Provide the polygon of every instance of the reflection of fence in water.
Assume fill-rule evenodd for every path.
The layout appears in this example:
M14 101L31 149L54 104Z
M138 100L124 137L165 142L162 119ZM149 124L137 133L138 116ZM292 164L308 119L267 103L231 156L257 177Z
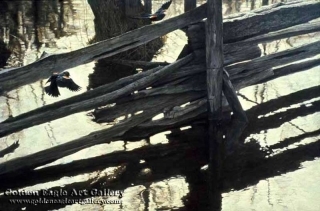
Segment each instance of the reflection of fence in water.
M256 184L258 176L251 176L256 174L251 174L251 169L249 168L245 170L245 174L241 171L237 173L241 173L241 175L234 174L234 172L231 172L231 177L229 187L232 187L231 188L236 186L236 189L244 188L247 185L252 184ZM157 167L162 163L168 164L168 167L164 167L165 170L169 169L173 171L177 169L181 170L182 173L185 170L181 167L188 167L184 169L187 169L191 167L190 166L194 167L194 166L199 169L199 166L193 165L193 166L189 163L182 159L182 161L181 161L181 157L174 157L177 155L175 155L172 160L168 159L168 157L163 158L162 160L153 162L151 160L150 165L152 165L157 169L161 171L163 167ZM302 147L295 151L293 152L301 152L299 153L298 153L300 161L294 159L297 158L293 156L294 155L296 156L297 154L291 153L287 153L291 156L292 156L294 165L290 166L290 168L286 166L279 166L281 165L276 166L278 171L273 171L272 174L267 175L269 176L273 176L281 174L279 173L284 171L283 169L291 170L295 170L297 169L297 165L303 160L312 159L318 155L314 152L308 154L309 158L301 153L303 150L307 151L311 149L310 147L311 145L306 147ZM290 118L286 119L278 120L277 116L270 118L265 117L260 121L258 121L259 125L262 126L260 129L266 130L271 128L270 127L278 126L277 124L281 123L285 120L289 120L293 117L297 117L296 114L292 115L292 112L283 112L282 111L283 115L290 114ZM259 179L263 179L267 178L266 174L265 167L264 165L261 165L259 169L263 169L259 172L255 171L252 172L257 173L258 173ZM242 181L237 183L238 175L240 177L244 175L247 176L250 179L254 179L254 182L249 183ZM124 184L128 186L130 185L129 181L131 182L135 182L135 181L132 177L132 173L130 170L130 176L128 172L124 178L128 179L126 184ZM174 166L173 162L168 162L168 160L170 161L174 160L176 159L180 160L180 162L185 165L178 166ZM253 154L253 152L257 153L259 152L257 146L256 148L252 147L248 154ZM137 164L135 162L131 168L132 170L136 170L132 172L137 172L135 171L141 167ZM307 114L310 114L310 111L306 112L307 108L300 108L302 109L297 109L294 111L304 111L306 115ZM161 175L162 179L166 178L171 175L166 174L165 175ZM313 111L318 111L314 109L318 106L318 103L315 103L313 107ZM84 186L79 186L85 188L90 184L85 183L87 184L81 184ZM259 106L263 107L263 103L265 102L265 98L261 100L262 105ZM177 149L177 153L181 153L183 151L180 147L178 151ZM262 159L263 158L258 156L260 159L261 163L265 162L266 161ZM275 162L267 161L271 164L278 164ZM262 127L267 125L264 123L269 123L271 124L267 126L269 127ZM319 146L319 144L317 143L312 145L313 146ZM188 181L193 179L187 176ZM232 178L233 174L237 176L236 178ZM195 183L190 182L191 186ZM172 39L173 44L174 43L175 39ZM280 103L281 108L284 105ZM318 134L316 130L314 134ZM248 156L251 160L253 158L249 156ZM288 161L290 157L286 157ZM274 169L274 165L271 165L268 167L272 166ZM257 161L252 163L257 164ZM73 185L68 186L73 188ZM264 155L264 154L260 152L261 154L259 155ZM277 101L281 103L281 100ZM240 158L243 158L242 154ZM83 169L83 165L79 165L82 167ZM204 150L202 149L202 151L206 151ZM177 154L178 156L181 154ZM60 169L63 171L62 168ZM135 185L137 185L136 182ZM253 127L255 126L254 124ZM138 157L133 157L136 158ZM272 160L275 161L277 160ZM96 162L91 162L94 163ZM286 167L288 168L283 168ZM268 169L271 170L273 169ZM63 173L61 174L64 175Z

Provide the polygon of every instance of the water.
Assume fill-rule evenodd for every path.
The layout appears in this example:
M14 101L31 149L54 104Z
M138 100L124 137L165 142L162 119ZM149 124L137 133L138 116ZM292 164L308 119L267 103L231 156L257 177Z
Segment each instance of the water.
M245 187L236 188L223 194L222 211L263 210L284 210L319 211L320 207L318 201L320 197L319 182L320 162L312 157L320 155L307 147L319 142L320 115L318 111L305 114L294 113L293 118L288 121L283 122L279 118L280 126L272 126L253 130L246 140L255 139L263 146L274 146L274 157L281 154L284 165L277 165L277 161L256 173L263 174L249 177L245 168L243 175L251 179ZM5 44L10 46L13 53L9 59L9 66L19 66L28 64L38 59L43 51L50 53L60 53L74 50L86 46L94 36L94 17L86 0L65 0L62 4L55 0L43 9L49 20L35 22L28 12L32 5L32 1L18 2L9 4L7 10L12 12L18 10L21 17L15 26L18 33L14 33L14 28L9 27L10 21L9 13L1 13L1 22L8 25L1 25L1 38ZM92 122L84 111L55 121L32 127L0 139L0 150L20 139L20 145L15 151L0 158L0 162L34 153L69 141L93 132L110 126L106 124L99 125ZM62 210L155 210L159 208L166 210L172 210L184 206L183 197L187 196L190 187L185 178L179 175L175 175L159 182L151 183L146 187L142 185L133 185L125 190L121 205L73 205L57 209ZM320 84L319 66L303 72L297 73L265 83L243 89L239 92L247 98L240 98L242 104L245 109L249 109L255 105L264 103ZM20 114L74 95L74 93L61 89L61 95L58 99L49 97L43 91L45 80L21 87L9 93L10 98L0 97L0 121L5 120L10 115L16 116ZM125 149L130 150L148 144L147 140L126 144L120 140L118 141L89 148L56 161L51 165L61 163L68 163L74 160L86 158ZM161 52L153 61L174 62L187 41L183 32L175 31L168 35L166 43ZM320 32L307 35L294 37L266 44L264 53L269 54L303 44L319 40ZM93 72L94 63L88 63L68 70L75 81L84 88L79 93L85 92L88 85L88 75ZM73 177L65 177L59 180L37 185L26 189L48 188L79 182L98 177L97 171ZM224 1L224 15L242 11L247 11L261 6L263 1ZM282 119L287 117L289 109L299 109L303 105L307 106L319 101L319 95L311 97L306 101L286 107L282 106L270 113L260 115L260 120L276 113L281 114ZM183 1L175 0L170 7L167 18L183 13ZM151 144L168 142L163 132L151 138ZM56 22L56 17L62 13L64 22L61 29ZM104 171L99 172L100 176L112 174L113 168L109 168ZM154 11L165 1L154 1ZM296 140L278 148L278 143L286 143L290 138ZM34 34L35 28L38 28L39 34ZM27 211L36 209L28 206ZM290 157L290 152L298 152ZM199 5L205 1L198 1ZM58 208L53 205L52 209ZM39 16L43 15L41 10ZM203 199L200 195L199 200Z

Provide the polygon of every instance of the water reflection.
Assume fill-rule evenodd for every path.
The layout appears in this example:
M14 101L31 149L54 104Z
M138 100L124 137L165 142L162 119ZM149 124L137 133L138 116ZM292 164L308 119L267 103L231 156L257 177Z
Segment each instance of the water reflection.
M89 29L90 14L88 5L85 6L83 1L76 1L66 0L62 1L54 0L47 1L43 0L35 1L32 0L16 1L5 0L0 2L1 13L0 16L0 38L3 43L1 46L5 45L7 49L12 51L6 65L12 67L25 65L37 60L45 49L52 49L67 48L59 45L59 40L66 36L76 35L81 37L82 40L85 36L85 39L75 45L85 46L89 40L93 35L94 31ZM79 7L80 5L81 9L76 11L74 7ZM82 22L83 18L87 21Z
M171 141L178 143L182 141L191 145L185 150L178 149L172 153L155 160L146 160L146 162L133 161L127 166L120 166L106 177L99 176L88 181L79 182L64 186L65 189L81 188L106 188L121 189L135 184L130 188L126 189L125 195L129 201L124 201L125 210L137 209L142 210L149 206L149 210L155 210L151 207L180 207L179 199L183 199L185 206L180 210L204 210L208 205L206 200L207 190L206 176L204 172L194 171L207 163L206 147L206 127L198 126L167 138ZM223 172L224 182L221 186L224 192L243 190L250 185L256 185L262 180L281 175L285 173L298 170L302 162L312 160L320 155L318 150L320 142L316 140L308 144L291 149L286 149L283 153L273 154L278 149L283 148L309 137L316 137L320 135L319 130L304 133L300 135L285 139L281 143L273 145L269 148L261 148L259 143L253 139L241 148L238 152L227 159L225 165L225 171ZM246 133L254 134L257 129L266 131L271 127L276 127L297 117L313 114L319 111L319 101L314 101L311 107L303 106L279 113L269 117L255 118L271 111L276 111L284 106L289 106L319 97L319 86L303 90L255 106L247 111L251 121ZM106 165L102 157L92 158L90 168L84 168L86 162L80 161L37 171L28 175L23 175L16 178L9 178L2 188L20 186L29 186L42 182L54 180L63 176L72 176L87 172L99 167L100 163ZM134 202L143 201L144 207L137 204L126 204L130 201ZM51 209L60 207L63 205L50 205ZM151 170L152 174L146 173L146 168ZM180 174L185 175L185 178L175 176ZM61 187L54 187L49 190L56 190ZM184 181L188 182L188 192ZM169 200L164 197L171 197L172 205ZM178 199L173 200L174 193ZM279 116L287 116L279 120ZM271 117L279 121L270 120ZM227 198L233 197L227 194ZM175 177L168 180L170 176ZM50 173L54 171L54 176Z
M227 160L224 176L222 210L259 210L297 210L316 211L320 209L317 203L320 193L316 188L319 176L319 160L313 160L319 156L319 118L319 66L304 72L298 73L266 83L249 87L240 91L243 97L242 102L250 118L250 123L243 137L243 142L250 141L242 150ZM95 209L114 210L203 210L209 205L206 199L207 191L206 174L202 171L198 171L206 162L205 127L195 125L191 129L167 138L172 142L184 142L193 145L188 151L178 150L168 156L142 163L137 160L128 165L122 164L116 168L108 168L105 175L99 166L69 171L77 165L69 161L126 149L132 142L125 146L122 141L89 149L55 162L64 166L53 167L8 179L2 188L26 187L44 183L36 189L48 188L55 191L63 184L65 189L104 188L125 189L123 204L118 206L77 205L67 206L56 204L39 207L28 205L5 206L5 210L27 208L27 210L91 210ZM19 66L35 61L43 52L56 53L73 50L86 45L94 39L93 13L86 1L67 0L61 1L0 1L1 50L0 65ZM20 144L13 153L9 150L4 155L1 162L54 146L84 135L101 127L91 122L84 113L75 115L14 134L1 141L1 150L12 146L20 138ZM43 82L39 81L9 93L11 98L0 97L1 121L11 115L16 115L61 99L51 99L43 93ZM162 52L155 60L173 61L177 57L187 39L182 32L177 31L169 34ZM294 37L261 45L264 55L284 50L319 38L319 34L314 34ZM255 1L225 0L224 5L224 16L240 11L247 11L275 1ZM98 64L85 65L70 71L77 71L76 78L84 86L88 84L88 75ZM183 1L174 0L167 18L183 13ZM158 8L165 1L154 1L154 8ZM102 163L102 158L96 158L90 163L97 164ZM133 143L138 146L144 146L150 143ZM151 175L145 173L148 168L154 173ZM79 161L79 166L85 166L83 162ZM307 199L310 206L303 202ZM68 93L64 93L64 97L69 97ZM206 1L198 1L199 5ZM61 131L69 132L62 135ZM79 124L74 124L76 119Z

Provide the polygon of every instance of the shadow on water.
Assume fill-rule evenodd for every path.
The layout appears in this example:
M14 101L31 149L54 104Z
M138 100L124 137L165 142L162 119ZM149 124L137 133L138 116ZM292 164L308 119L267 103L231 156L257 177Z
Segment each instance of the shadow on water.
M1 177L0 192L4 191L9 188L15 189L58 180L65 176L69 177L100 170L109 167L118 166L115 171L107 176L93 178L87 181L73 183L64 186L63 190L84 189L125 189L134 185L143 185L147 189L140 195L144 200L144 209L149 211L152 183L180 175L184 176L189 186L189 194L183 198L185 206L178 210L204 210L208 207L207 192L207 175L205 170L200 170L208 161L206 141L206 125L193 125L192 129L182 131L174 135L168 135L169 144L152 146L154 151L152 155L146 155L144 164L140 162L140 156L149 150L140 149L134 154L122 151L106 155L56 166L48 167L38 170L16 172L16 174ZM75 28L68 20L73 16L72 1L26 1L0 1L1 20L0 67L7 65L12 66L20 66L23 62L18 64L13 61L23 61L24 54L27 49L37 49L42 45L55 47L54 39L74 33ZM300 145L293 149L287 149L288 146L301 142L303 139L320 135L320 129L284 139L279 143L262 149L256 140L243 144L237 152L225 160L225 169L222 174L223 180L220 187L223 193L233 190L241 190L262 180L297 170L301 167L301 162L310 161L320 156L320 139L304 145ZM260 118L258 117L320 96L320 86L306 89L259 104L248 110L249 124L242 137L242 142L252 134L269 129L277 128L283 124L298 117L309 115L320 111L320 101L313 101L309 106L303 105L278 112L272 115ZM114 64L107 60L101 60L96 64L95 71L91 76L91 88L116 79L111 79L110 74L116 78L123 77L124 75L119 76L112 71L124 72L124 74L133 74L136 70ZM149 23L141 22L132 22L125 26L131 20L127 20L122 12L118 18L122 20L124 28L120 28L110 31L110 27L100 27L98 26L111 23L97 23L97 22L111 19L106 17L95 20L100 33L95 41L102 40ZM17 197L0 195L0 210L20 210L24 207L28 210L46 210L59 209L67 204L40 204L36 206L29 204L9 204L8 200ZM144 52L151 46L141 46L141 55L135 50L121 54L121 59L150 60L154 54L161 46L162 42L157 41L152 52ZM224 2L228 5L226 15L240 10L242 1L232 1L228 0ZM13 152L20 144L15 143L4 150L0 152L0 156ZM97 15L98 7L92 3L100 1L88 0ZM270 156L273 150L283 149L283 152ZM51 188L46 191L59 191L61 186ZM256 8L256 0L251 0L251 8ZM151 169L151 173L145 174L145 169ZM46 196L47 199L55 199L58 197ZM158 156L161 152L166 152L164 156ZM35 198L26 196L22 198L34 199ZM269 3L263 0L263 6ZM111 69L110 73L105 73L107 69ZM82 197L74 196L76 200ZM1 12L4 7L6 12ZM35 11L29 11L33 7Z
M205 170L200 170L207 162L206 132L206 125L195 125L191 128L174 135L168 135L169 145L154 145L149 155L148 150L138 149L135 153L122 151L85 160L81 160L66 164L44 168L39 170L27 172L21 172L1 178L1 192L9 188L14 189L56 180L66 176L73 176L115 166L119 166L114 174L81 182L65 185L62 189L71 191L75 189L101 189L106 188L120 190L135 185L143 185L148 188L151 183L180 175L184 175L189 186L189 193L184 199L185 207L178 210L204 210L208 207L207 193L207 176ZM256 184L261 180L280 175L287 172L298 170L304 161L310 161L320 156L320 139L304 145L300 145L293 149L285 149L289 145L298 143L308 137L314 137L320 135L320 130L316 130L282 140L280 143L262 149L258 142L253 140L240 146L240 149L226 159L224 163L225 170L222 174L223 182L220 187L223 193L233 190L241 190L249 186ZM260 115L275 111L284 106L289 106L319 97L319 86L299 91L255 106L246 111L250 118L250 124L246 130L246 137L250 134L276 127L292 119L320 111L319 101L312 102L310 107L302 106L286 110L268 117L256 118ZM8 210L8 199L16 197L12 196L0 196L1 207L5 206L7 211L25 207L35 210L57 209L66 206L61 204L43 204L35 206L27 204L21 205L10 205ZM285 148L284 152L270 156L273 150ZM145 163L140 163L141 154L146 154ZM150 174L141 174L147 168L152 170ZM62 187L53 187L48 190L57 191ZM151 202L145 199L146 207ZM150 193L146 192L141 195L145 197ZM165 156L157 156L165 151Z
M320 96L320 86L313 87L298 91L289 95L283 96L269 101L254 107L248 110L247 113L248 117L250 120L249 124L243 134L244 138L250 134L258 133L262 130L277 128L284 123L292 120L298 117L305 116L316 112L320 110L320 102L318 101L312 102L310 106L302 105L297 108L289 108L282 112L278 112L273 115L263 118L259 118L260 115L265 115L271 112L297 104Z
M2 150L0 150L0 157L4 157L6 154L13 153L19 146L19 140L15 142L6 148Z

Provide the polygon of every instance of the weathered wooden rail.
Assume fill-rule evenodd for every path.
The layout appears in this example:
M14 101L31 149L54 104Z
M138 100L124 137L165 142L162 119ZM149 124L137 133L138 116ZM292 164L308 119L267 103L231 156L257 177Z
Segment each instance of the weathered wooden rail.
M11 119L1 124L0 133L0 137L19 130L69 115L78 112L92 109L108 102L96 101L94 97L101 96L101 93L106 93L117 89L116 83L111 85L106 85L99 88L57 103L40 108L36 110ZM268 19L271 23L275 22L274 17L276 15L287 20L288 17L292 17L291 21L285 25L281 22L281 26L285 27L303 23L303 21L308 21L318 17L320 13L315 14L311 12L316 8L320 9L319 3L308 3L306 4L291 4L282 6L285 12L282 14L281 10L274 6L265 8L264 17L268 15ZM224 40L228 40L232 39L243 40L249 36L244 32L250 28L251 28L251 19L256 19L254 10L247 18L242 18L242 16L234 21L231 19L226 21L224 25ZM292 61L312 56L317 54L317 45L315 45L309 50L308 50L310 46L306 46L305 49L296 49L297 53L291 52L283 52L283 57L277 54L269 56L271 57L268 63L269 68L273 67L276 60L279 61L279 65ZM191 47L195 50L204 48L205 44L204 39L205 30L203 22L198 24L189 26L187 33L189 37ZM229 64L237 62L239 57L243 60L245 60L246 53L251 54L247 59L251 59L257 56L259 56L256 49L243 49L235 48L231 42L226 49L228 51L237 51L233 53L230 52L230 57L228 57L227 51L225 61ZM134 30L132 35L130 33L87 47L90 49L94 49L99 48L95 51L101 51L107 42L117 46L122 45L113 40L121 41L133 36L134 35L141 35L142 32L138 30ZM236 66L239 69L233 71L238 72L247 69L246 72L254 72L257 67L264 69L267 57L262 57L255 62L256 66L251 63L246 63L247 65L240 64ZM185 17L189 17L188 13L180 16L181 19L176 18L168 20L170 22L163 22L156 27L152 26L147 26L147 29L153 28L154 31L157 28L161 28L161 31L174 23L174 20L180 20L184 23ZM21 80L23 80L23 84L30 79L24 80L24 76L28 71L28 66L12 70L7 72L8 76L13 78L15 74L13 71L22 72ZM313 9L308 13L309 17L291 16L298 10L309 9L311 5ZM47 71L46 65L43 66L42 60L30 65L35 65L38 71ZM279 26L275 24L270 24L267 20L263 25L270 25L267 32L271 32L279 29ZM40 116L43 111L51 111L55 108L60 108L62 112L60 113L53 113L56 115L50 115L50 112L45 115ZM239 34L236 34L237 38L229 36L233 29L229 27L231 23L238 30ZM255 26L254 29L250 29L256 34L260 35L259 30L260 32L264 26ZM200 60L204 58L205 52L204 51L195 51L196 55ZM64 64L64 59L56 64L58 65L75 65L77 65L71 62L67 62ZM136 79L134 77L140 77L144 75L138 75L129 79L129 82L119 85L122 86ZM29 74L33 80L42 76L39 73L34 79L32 70ZM232 80L235 73L231 70L227 67ZM54 56L50 56L43 59L49 62ZM77 102L88 100L88 103L82 105ZM69 53L70 57L75 56L77 51ZM94 52L85 48L83 52L92 53ZM75 109L70 110L66 109L69 105ZM236 46L245 45L245 41L241 44L236 43ZM286 56L291 54L295 55L295 58ZM31 119L25 118L28 116L33 116L34 113L34 117ZM26 120L23 122L17 122L22 118ZM16 84L20 80L19 77L15 80ZM111 89L105 87L116 86ZM49 68L58 68L54 65ZM193 15L193 10L189 12ZM273 40L269 36L269 41ZM10 80L5 82L10 84ZM0 86L4 87L2 82ZM257 14L261 13L260 9ZM245 37L240 35L245 34ZM291 8L289 11L287 7ZM285 35L290 36L289 34L285 34ZM302 34L306 32L301 32ZM146 27L141 28L145 29Z
M208 171L208 193L210 209L208 210L221 210L221 195L219 187L221 170L222 166L221 159L224 150L222 150L223 134L221 128L220 129L222 118L222 91L224 83L223 80L224 68L223 45L223 33L222 0L207 0L207 19L205 27L206 31L206 81L207 85L208 127L209 158ZM231 96L224 93L227 98Z
M308 44L262 57L257 44L263 42L319 31L320 26L316 23L307 22L320 17L320 2L309 2L307 3L283 3L265 7L247 14L225 19L223 26L223 43L218 47L221 55L218 66L212 65L207 66L203 65L207 58L209 64L213 54L208 54L204 47L210 46L209 40L205 45L205 19L208 7L203 5L184 14L157 24L147 26L73 52L57 55L52 55L27 66L15 69L0 71L0 85L4 91L9 91L21 86L46 78L55 70L60 71L98 59L108 57L143 44L176 29L183 28L186 32L189 40L186 53L182 53L180 59L171 64L147 64L159 66L141 73L121 79L113 83L107 84L74 97L51 104L8 119L0 124L0 137L37 125L79 112L94 109L93 114L96 122L107 122L129 113L135 113L143 109L143 113L135 115L111 127L45 150L19 158L13 159L0 164L0 180L27 171L32 171L37 167L44 165L88 147L121 139L132 140L151 136L156 133L190 124L195 120L205 120L209 110L211 116L214 110L212 106L207 107L206 69L219 69L224 68L230 77L220 75L220 92L224 91L226 98L222 97L217 102L222 111L238 110L241 118L241 105L237 103L234 91L252 85L270 80L291 73L301 71L320 64L320 59L315 59L301 63L295 64L290 63L320 54L320 41ZM166 117L155 121L151 118L160 113L164 113ZM96 109L95 108L113 103L117 104L113 107ZM142 63L126 61L128 64L141 65L147 65ZM188 102L192 102L188 106L179 107ZM104 161L108 163L108 155ZM209 86L216 86L215 82ZM286 65L280 68L275 66Z
M140 28L111 39L94 44L85 48L68 53L53 55L47 57L29 65L18 68L4 70L0 71L0 84L2 90L7 92L16 88L39 80L48 78L52 72L57 71L59 72L79 65L103 58L109 57L116 54L141 45L158 37L166 34L174 30L179 29L200 21L206 17L206 3L195 9L171 19L166 20L160 23ZM318 17L320 12L320 7L318 2L308 2L306 3L281 3L263 8L245 15L239 15L232 19L226 19L224 22L224 42L227 43L240 41L254 36L261 35L274 31L283 29L298 24L305 23ZM204 34L199 34L199 40L205 40ZM305 14L303 11L309 11ZM300 14L299 16L294 14Z

